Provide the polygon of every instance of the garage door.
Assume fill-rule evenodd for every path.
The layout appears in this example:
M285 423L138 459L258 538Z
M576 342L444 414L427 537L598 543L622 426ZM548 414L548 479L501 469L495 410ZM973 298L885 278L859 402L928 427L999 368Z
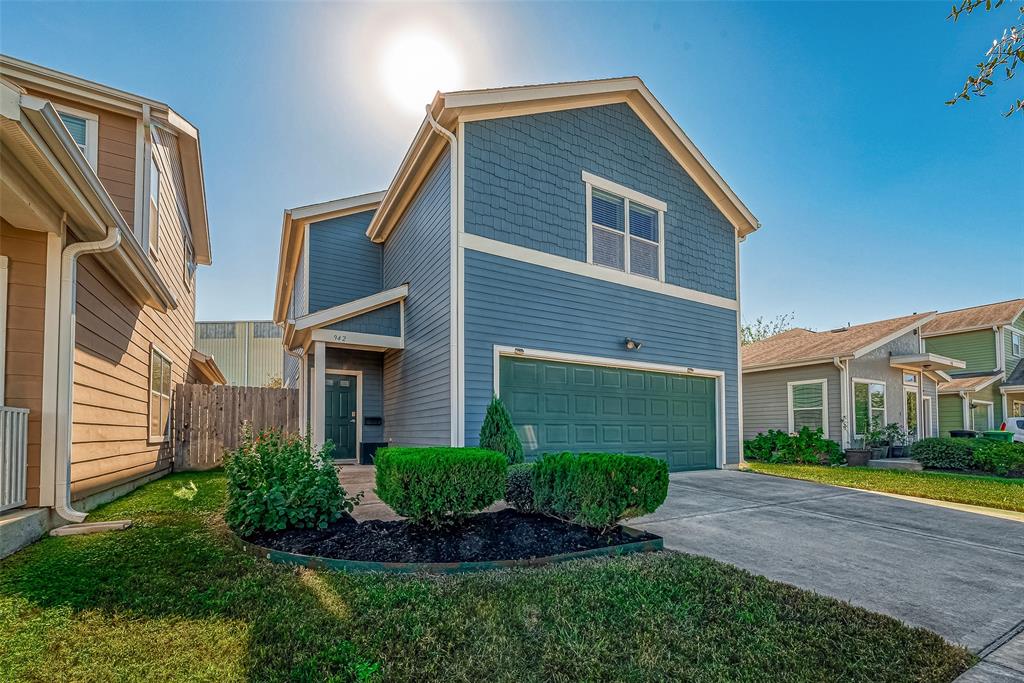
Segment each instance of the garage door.
M592 451L650 455L666 460L673 471L714 468L716 464L715 379L620 368L503 356L500 360L500 392L529 456L558 451Z

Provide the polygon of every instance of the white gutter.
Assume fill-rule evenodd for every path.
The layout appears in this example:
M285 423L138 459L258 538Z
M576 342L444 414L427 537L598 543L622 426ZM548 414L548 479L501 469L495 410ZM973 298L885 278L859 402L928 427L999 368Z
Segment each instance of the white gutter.
M61 256L60 318L58 352L57 426L54 509L59 516L73 523L82 522L88 514L76 511L71 506L71 450L73 407L73 390L77 287L77 259L84 254L112 251L120 245L121 231L115 226L108 226L106 235L102 240L90 242L78 242L65 247Z
M963 428L965 430L972 429L969 418L970 409L968 396L966 391L959 391L957 395L961 398L962 404Z
M433 118L429 103L426 107L426 120L434 131L446 138L449 144L450 156L450 292L449 300L450 306L450 366L451 370L450 394L451 416L450 442L452 446L461 446L464 441L464 432L460 429L462 408L459 402L459 388L463 369L459 367L458 339L461 322L458 315L457 287L458 279L458 194L458 167L457 138L453 133L442 126Z
M842 431L841 438L841 444L844 449L850 448L849 397L850 393L848 365L837 356L833 358L833 363L839 371L840 375L840 391L841 427Z

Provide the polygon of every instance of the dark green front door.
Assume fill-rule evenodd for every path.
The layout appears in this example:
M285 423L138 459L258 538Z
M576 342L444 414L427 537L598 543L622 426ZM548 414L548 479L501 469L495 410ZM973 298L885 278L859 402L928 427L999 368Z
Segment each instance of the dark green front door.
M356 447L357 413L357 377L345 375L327 374L325 389L325 439L331 440L335 446L333 453L333 459L353 459L357 457Z
M528 455L562 451L584 452L591 451L650 455L666 460L673 471L715 468L716 464L716 388L714 379L631 369L502 356L500 360L500 391Z

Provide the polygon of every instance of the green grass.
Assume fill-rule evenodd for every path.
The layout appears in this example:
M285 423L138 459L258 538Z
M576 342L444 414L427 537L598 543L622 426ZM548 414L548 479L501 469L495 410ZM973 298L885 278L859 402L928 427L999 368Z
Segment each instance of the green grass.
M829 467L810 465L773 464L747 461L747 466L751 471L848 487L1014 511L1024 512L1024 479L1015 479L936 472L913 472L852 467Z
M129 531L45 539L0 563L0 667L4 681L282 680L479 681L678 680L711 681L951 681L974 657L931 633L843 603L761 578L709 559L668 552L608 560L587 560L545 568L440 578L336 574L274 565L236 552L221 521L225 484L220 472L167 476L93 513L92 520L132 517L136 525Z

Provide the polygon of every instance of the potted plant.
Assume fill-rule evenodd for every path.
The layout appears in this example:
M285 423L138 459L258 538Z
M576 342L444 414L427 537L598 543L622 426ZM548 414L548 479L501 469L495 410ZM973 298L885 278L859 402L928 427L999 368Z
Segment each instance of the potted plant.
M887 456L889 444L884 429L878 428L877 424L873 424L864 437L864 442L871 451L872 455L872 459L881 459Z
M846 461L848 466L864 467L872 457L872 450L868 448L863 437L854 438L850 448L845 451Z
M909 433L896 423L889 423L884 430L885 437L889 444L888 458L901 458L905 457L906 445L909 439Z

